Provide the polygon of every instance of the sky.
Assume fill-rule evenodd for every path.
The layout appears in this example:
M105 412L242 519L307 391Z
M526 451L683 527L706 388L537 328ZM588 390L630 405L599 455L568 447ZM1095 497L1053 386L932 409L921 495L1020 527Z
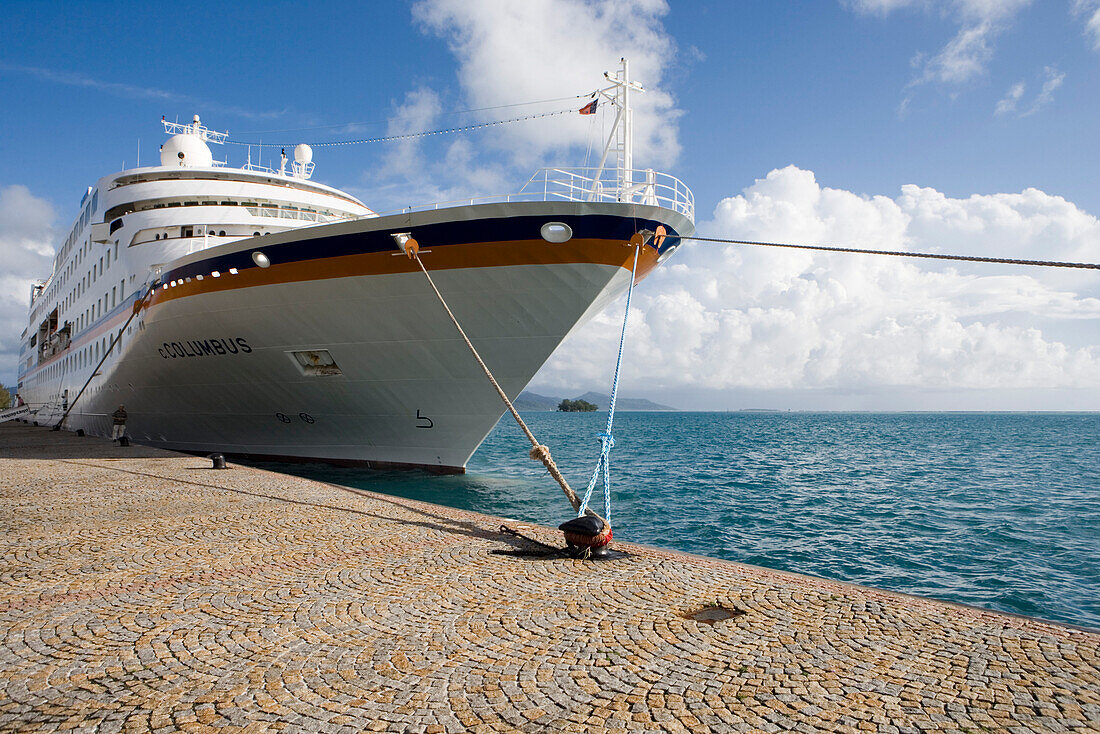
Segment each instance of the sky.
M659 0L438 0L311 3L190 3L169 9L129 2L15 2L5 4L6 40L0 54L0 243L0 383L13 384L30 283L47 275L57 242L67 232L86 186L124 167L152 164L164 137L159 118L187 120L194 114L237 141L296 144L394 135L577 108L624 54L647 91L637 98L635 165L674 173L695 191L698 232L708 236L1018 258L1100 262L1100 135L1100 0L862 0L682 2ZM621 391L687 409L902 410L1100 410L1100 274L1094 271L933 262L689 243L638 288L630 318ZM573 113L426 139L315 149L315 179L354 193L375 210L515 191L542 165L584 165L610 120ZM622 298L564 343L530 385L537 393L564 396L609 389L622 314ZM240 166L247 148L227 144L214 155Z

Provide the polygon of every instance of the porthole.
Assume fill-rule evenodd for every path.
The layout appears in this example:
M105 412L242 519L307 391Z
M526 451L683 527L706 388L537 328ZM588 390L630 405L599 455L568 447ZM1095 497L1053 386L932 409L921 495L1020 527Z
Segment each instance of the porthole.
M567 224L560 222L548 222L541 226L540 233L543 239L552 243L563 243L568 241L572 238L573 234L571 227Z
M252 253L252 259L256 265L262 268L267 268L271 264L269 259L264 253L257 251Z

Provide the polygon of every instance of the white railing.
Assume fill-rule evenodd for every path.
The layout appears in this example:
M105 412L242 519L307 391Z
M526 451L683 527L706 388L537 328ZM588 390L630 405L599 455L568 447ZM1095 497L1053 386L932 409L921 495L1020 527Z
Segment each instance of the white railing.
M690 189L676 177L649 169L629 171L629 183L619 184L619 172L615 169L577 168L545 168L537 171L517 193L460 199L406 207L378 213L379 216L400 213L441 209L473 204L530 201L621 202L630 202L660 207L677 211L694 222L694 197Z
M541 193L545 200L559 199L571 201L616 202L630 202L661 207L677 211L694 221L694 197L690 189L676 177L650 169L621 171L615 169L579 168L545 168L536 172L520 192L523 193Z

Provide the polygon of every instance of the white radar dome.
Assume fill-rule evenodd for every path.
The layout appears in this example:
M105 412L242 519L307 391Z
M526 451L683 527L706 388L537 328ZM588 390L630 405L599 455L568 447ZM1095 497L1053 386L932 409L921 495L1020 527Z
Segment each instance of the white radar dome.
M294 150L294 162L301 164L307 164L312 162L312 148L307 144L302 143L296 146Z
M161 165L168 167L208 167L213 165L212 153L208 145L198 136L190 134L179 134L170 138L161 148Z

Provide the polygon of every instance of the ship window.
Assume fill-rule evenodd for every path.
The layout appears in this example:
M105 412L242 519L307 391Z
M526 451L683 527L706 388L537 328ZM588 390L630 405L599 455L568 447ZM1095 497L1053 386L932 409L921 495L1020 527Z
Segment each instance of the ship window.
M260 232L259 231L255 231L253 234L253 236L260 236Z
M224 230L220 230L218 234L218 236L224 237L225 235L226 237L226 231Z
M194 237L194 231L193 227L183 227L181 230L181 237Z

